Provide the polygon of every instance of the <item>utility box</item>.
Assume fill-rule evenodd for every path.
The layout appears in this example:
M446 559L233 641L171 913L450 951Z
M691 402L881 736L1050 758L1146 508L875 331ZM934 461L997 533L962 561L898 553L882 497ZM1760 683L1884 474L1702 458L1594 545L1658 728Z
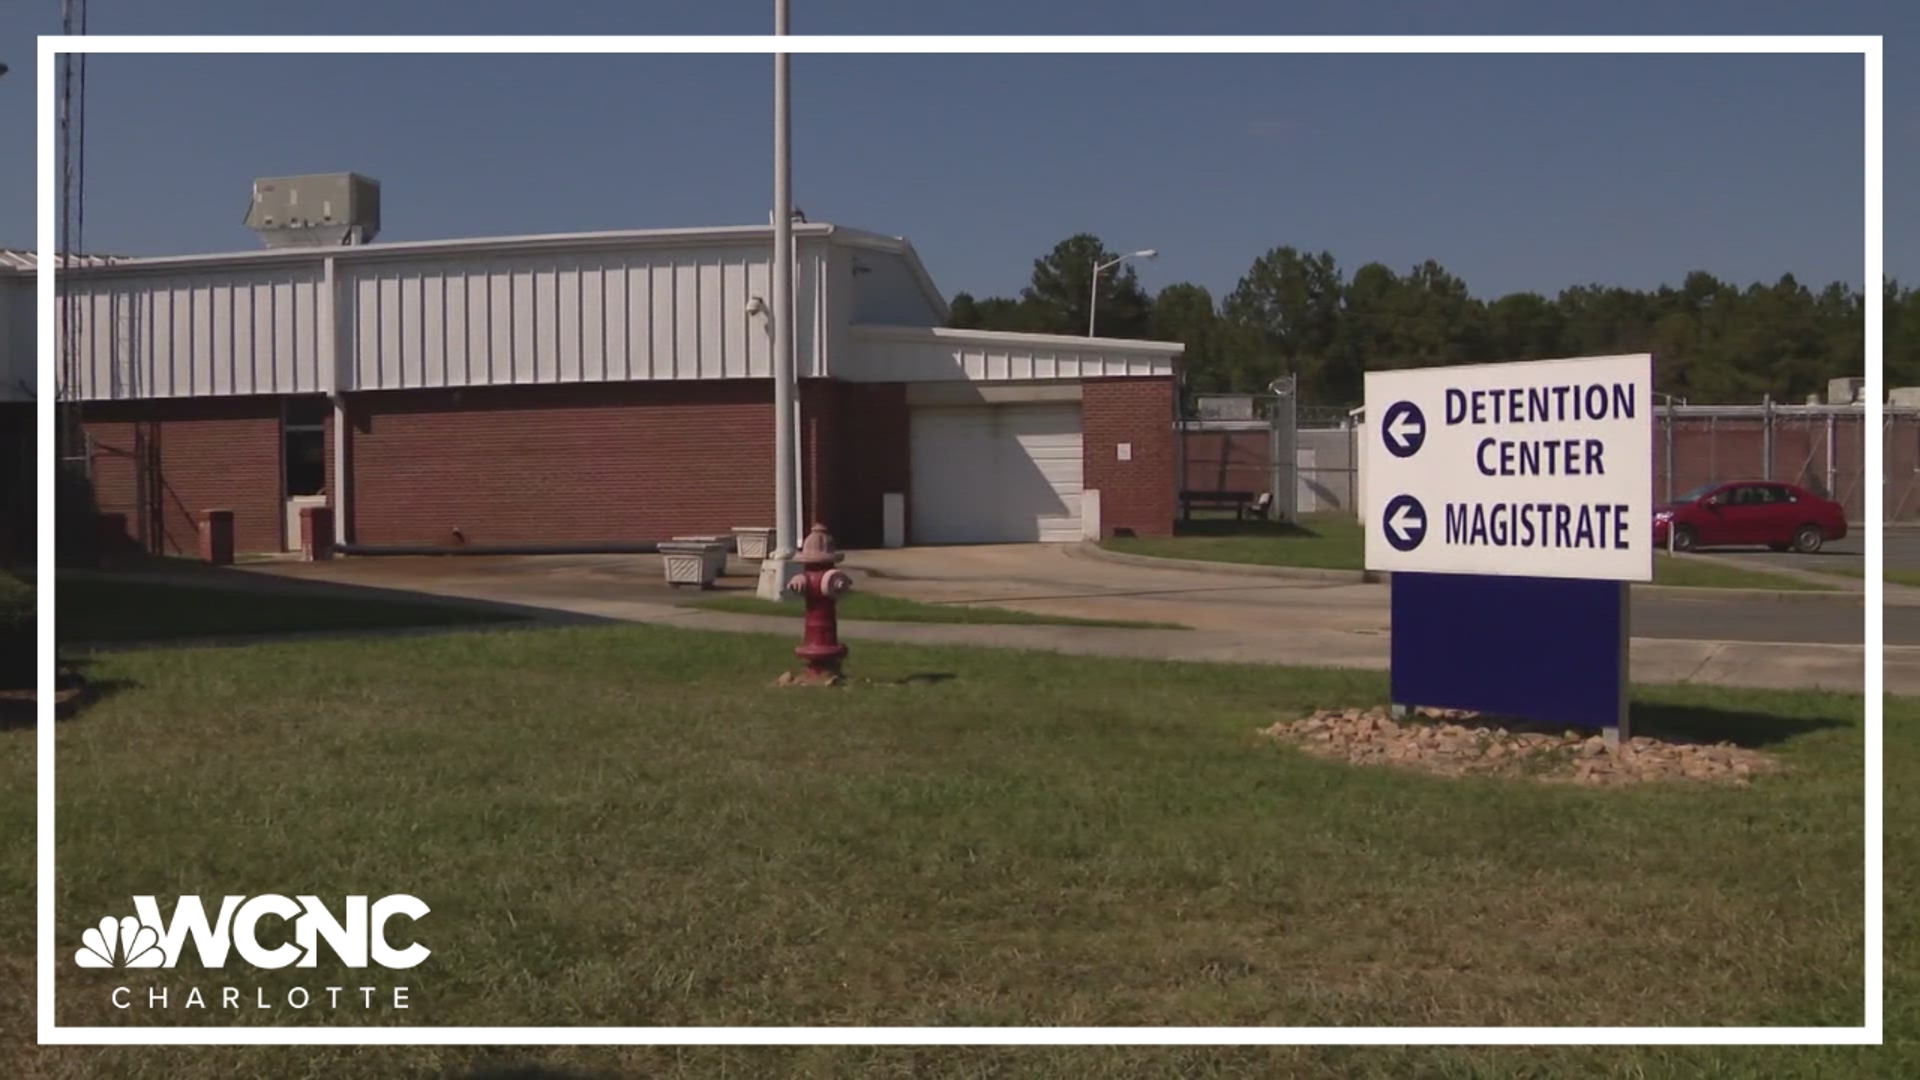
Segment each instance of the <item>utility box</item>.
M379 232L381 219L379 182L354 172L260 179L254 181L252 199L245 224L259 234L268 248L342 246L370 243Z

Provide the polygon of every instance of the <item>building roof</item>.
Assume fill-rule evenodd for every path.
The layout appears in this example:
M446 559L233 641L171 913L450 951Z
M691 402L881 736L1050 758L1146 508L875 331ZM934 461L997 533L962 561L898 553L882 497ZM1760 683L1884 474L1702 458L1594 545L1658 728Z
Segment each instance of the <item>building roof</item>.
M501 254L639 246L668 247L710 243L772 244L773 225L759 225L605 231L390 242L345 246L266 248L248 251L159 257L84 257L75 269L111 267L110 273L198 270L305 263L324 258L355 261L375 261L425 256L469 254ZM949 311L947 301L934 284L911 243L905 239L821 222L796 222L791 226L794 237L820 237L847 246L900 255L923 293L944 321ZM34 257L32 252L11 253L25 258L29 272Z
M0 273L31 274L37 272L38 260L36 252L25 249L0 248ZM70 261L76 266L97 266L122 263L132 261L122 256L82 255L61 257L65 260ZM64 261L55 265L65 265Z

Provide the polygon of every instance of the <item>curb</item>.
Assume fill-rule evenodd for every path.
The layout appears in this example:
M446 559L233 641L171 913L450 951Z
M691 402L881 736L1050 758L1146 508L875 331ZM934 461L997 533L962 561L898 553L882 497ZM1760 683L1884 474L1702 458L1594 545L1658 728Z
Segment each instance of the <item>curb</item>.
M1179 569L1228 573L1248 576L1327 581L1353 584L1366 583L1383 583L1388 576L1377 572L1319 568L1271 566L1267 565L1158 557L1111 551L1091 541L1083 541L1068 550L1078 556L1098 561L1160 569Z
M1386 584L1392 576L1386 572L1286 567L1214 561L1167 558L1110 551L1090 541L1082 541L1073 551L1078 555L1098 561L1160 569L1180 569L1247 576L1329 581L1353 584ZM1845 590L1790 590L1677 586L1634 584L1634 592L1676 598L1730 598L1788 602L1802 600L1864 604L1864 593Z
M1864 593L1841 590L1821 590L1817 589L1795 590L1714 587L1670 586L1647 584L1634 584L1634 592L1675 598L1702 599L1725 598L1751 600L1789 602L1804 600L1864 604Z

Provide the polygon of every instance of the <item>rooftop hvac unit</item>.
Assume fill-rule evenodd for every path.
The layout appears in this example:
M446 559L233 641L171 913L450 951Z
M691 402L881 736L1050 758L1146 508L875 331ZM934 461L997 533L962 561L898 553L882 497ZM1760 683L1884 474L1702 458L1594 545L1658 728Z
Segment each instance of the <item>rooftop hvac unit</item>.
M1827 391L1827 403L1839 405L1854 404L1860 401L1864 392L1865 380L1859 377L1831 378Z
M245 223L271 248L359 245L371 242L380 230L380 187L378 181L351 172L254 180L252 199Z

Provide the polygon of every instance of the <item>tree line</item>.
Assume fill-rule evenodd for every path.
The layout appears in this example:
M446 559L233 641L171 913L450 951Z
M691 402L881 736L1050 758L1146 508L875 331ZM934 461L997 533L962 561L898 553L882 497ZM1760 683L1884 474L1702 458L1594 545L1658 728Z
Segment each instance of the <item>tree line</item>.
M1278 246L1258 258L1229 295L1217 301L1204 286L1182 282L1148 296L1129 262L1101 274L1095 303L1093 266L1118 258L1095 235L1078 233L1035 262L1030 282L1016 297L954 297L950 326L1085 336L1092 303L1099 336L1183 342L1187 393L1260 392L1277 376L1296 375L1304 403L1326 405L1359 404L1364 371L1641 351L1655 354L1657 390L1694 403L1800 402L1825 393L1830 379L1864 373L1864 296L1840 282L1815 290L1789 276L1743 288L1703 271L1690 272L1680 284L1649 291L1597 285L1570 287L1551 297L1527 291L1486 300L1475 297L1462 279L1431 259L1402 272L1376 262L1345 272L1331 254ZM1920 385L1920 295L1890 280L1885 284L1888 385Z

